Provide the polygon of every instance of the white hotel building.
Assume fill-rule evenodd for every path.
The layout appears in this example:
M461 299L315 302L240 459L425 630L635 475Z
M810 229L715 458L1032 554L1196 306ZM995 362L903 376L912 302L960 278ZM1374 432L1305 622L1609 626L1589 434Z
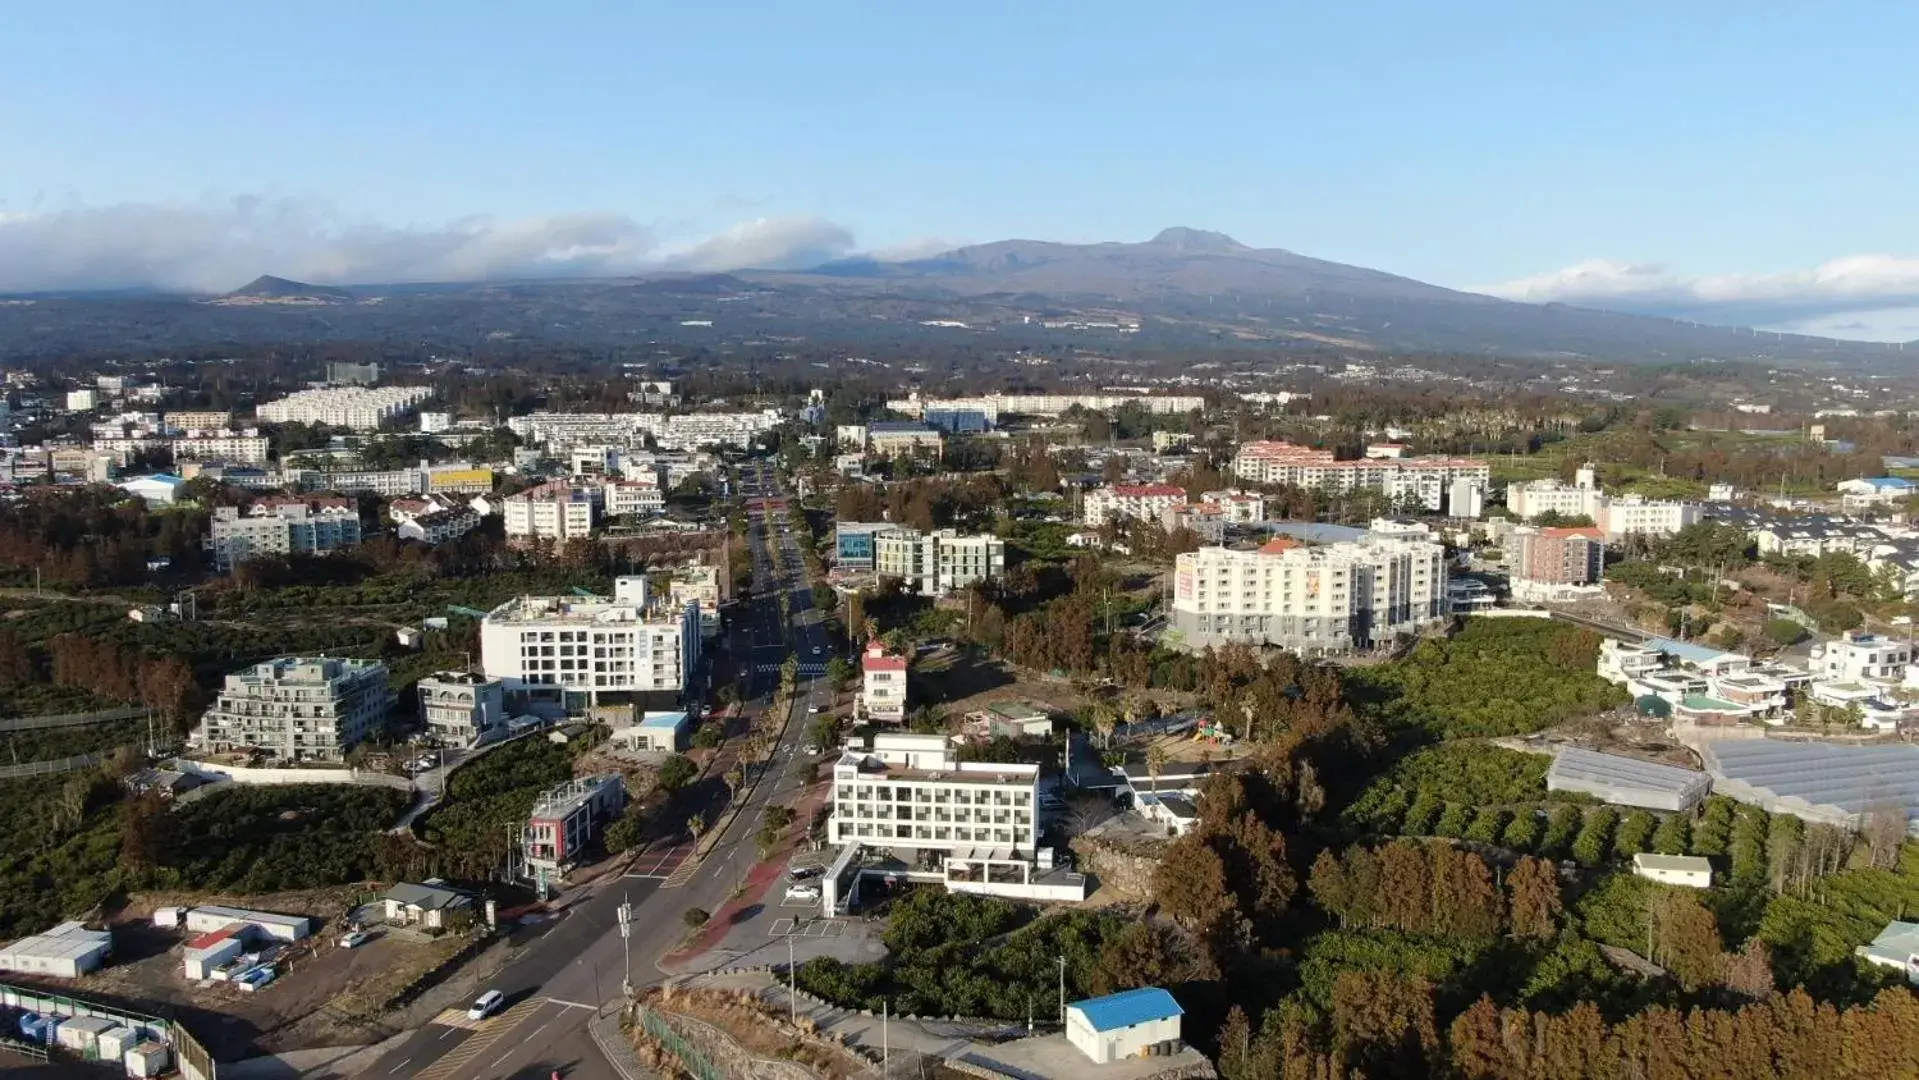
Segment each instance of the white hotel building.
M1118 485L1094 490L1085 496L1082 514L1083 523L1092 528L1097 528L1105 524L1133 520L1160 523L1167 512L1187 504L1187 492L1178 486L1159 484L1140 484L1136 485Z
M951 890L1035 899L1082 900L1087 890L1084 876L1055 870L1051 849L1039 850L1038 765L958 761L944 735L876 734L867 747L849 742L834 767L833 812L829 822L830 841L842 854L825 877L825 909L835 912L845 870L860 848L912 853L905 861L917 865L917 852L934 852L939 871L907 873L912 880L935 880Z
M596 518L596 500L591 489L574 485L565 480L555 480L503 499L504 532L508 538L518 540L550 540L561 543L590 537Z
M614 597L521 597L502 604L487 615L480 626L483 673L513 684L558 686L590 703L607 693L662 693L681 696L701 654L700 609L696 602L680 608L650 604L645 576L616 577Z
M1415 536L1388 536L1375 533L1361 539L1308 547L1283 536L1255 551L1207 547L1176 557L1172 624L1191 648L1233 642L1273 645L1309 655L1336 654L1375 646L1400 633L1416 633L1446 618L1446 563L1443 544Z
M219 753L258 748L281 761L336 761L383 723L394 701L385 665L374 660L288 657L262 662L227 676L221 692L188 740L192 749Z

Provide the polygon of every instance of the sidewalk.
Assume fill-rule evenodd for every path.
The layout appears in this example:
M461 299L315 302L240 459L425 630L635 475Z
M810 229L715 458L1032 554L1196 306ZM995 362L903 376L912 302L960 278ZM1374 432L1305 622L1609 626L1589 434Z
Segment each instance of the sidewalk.
M793 837L748 869L740 892L712 913L694 940L670 952L659 960L659 967L670 975L702 969L698 960L737 930L751 928L754 934L763 936L764 931L759 928L760 918L767 914L766 899L783 878L783 872L804 835L804 831L814 812L830 798L831 782L822 781L809 787L794 807ZM754 842L743 838L740 843Z

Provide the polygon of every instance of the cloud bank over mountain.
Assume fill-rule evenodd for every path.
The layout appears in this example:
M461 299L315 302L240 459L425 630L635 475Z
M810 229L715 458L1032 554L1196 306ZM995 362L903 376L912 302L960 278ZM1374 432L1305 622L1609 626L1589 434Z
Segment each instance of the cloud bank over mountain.
M1833 336L1879 340L1919 338L1919 257L1887 254L1859 254L1832 259L1809 269L1767 274L1688 275L1661 264L1594 259L1546 273L1497 284L1468 287L1473 291L1508 299L1536 303L1556 302L1732 325L1749 325Z
M667 269L706 271L810 266L853 253L855 237L845 226L820 218L764 218L743 222L711 237L669 247L651 226L620 213L588 212L520 219L475 217L419 226L397 226L344 214L326 203L303 199L242 196L194 203L135 203L13 212L0 209L0 292L146 288L214 293L228 291L264 273L319 284L460 282L538 277L606 276Z

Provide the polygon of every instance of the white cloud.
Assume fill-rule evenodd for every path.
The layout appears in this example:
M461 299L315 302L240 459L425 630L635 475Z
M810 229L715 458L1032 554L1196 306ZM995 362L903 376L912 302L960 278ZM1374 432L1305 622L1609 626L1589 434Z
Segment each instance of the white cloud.
M151 288L205 292L227 292L264 273L323 285L492 280L530 277L623 275L667 268L706 270L806 267L846 255L854 249L850 231L820 217L750 220L677 252L663 251L653 228L621 213L586 212L513 220L477 217L424 226L395 226L344 214L322 201L244 196L193 203L138 203L0 212L0 292L76 289Z
M1683 275L1663 265L1595 259L1547 273L1496 284L1470 287L1471 291L1532 303L1557 302L1703 320L1818 332L1813 326L1843 327L1850 334L1903 334L1910 319L1836 319L1839 315L1885 313L1919 305L1919 257L1884 254L1861 254L1833 259L1810 269L1768 274Z
M762 218L738 224L687 249L668 255L663 261L669 268L704 271L716 271L746 268L769 269L797 269L810 267L848 255L854 248L854 237L845 227L820 217Z

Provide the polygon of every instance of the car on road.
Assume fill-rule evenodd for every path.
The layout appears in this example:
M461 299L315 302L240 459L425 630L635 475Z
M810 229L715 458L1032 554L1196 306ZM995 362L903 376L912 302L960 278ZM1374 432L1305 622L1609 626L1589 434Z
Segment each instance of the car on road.
M819 715L822 711L821 706L817 704L810 704L808 708L809 715Z
M483 1020L497 1010L504 1000L504 994L498 990L489 990L476 999L466 1012L469 1020Z
M788 887L785 891L785 900L795 902L818 902L821 898L821 891L817 886L802 884L795 884Z
M352 949L370 940L372 935L368 930L354 930L342 935L338 943L341 948Z
M812 649L812 655L817 656L822 655L823 649L819 646L814 646Z

